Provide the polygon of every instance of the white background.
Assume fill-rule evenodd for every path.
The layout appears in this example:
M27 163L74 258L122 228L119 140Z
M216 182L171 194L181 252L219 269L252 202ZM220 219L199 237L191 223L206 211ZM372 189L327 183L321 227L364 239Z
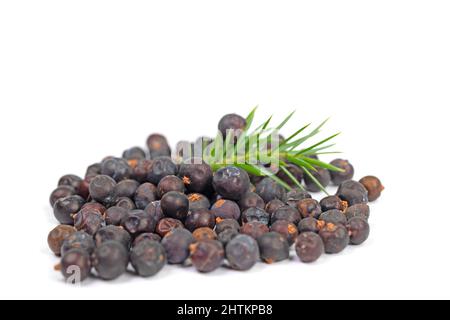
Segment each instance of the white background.
M448 109L450 105L450 3L446 1L185 1L2 1L0 5L0 40L1 228L0 298L33 298L260 299L371 298L450 298L450 281L448 183ZM343 255L325 257L314 265L303 265L296 260L269 266L261 264L247 274L224 270L201 276L190 269L169 266L155 278L145 279L125 276L114 282L89 281L80 288L68 287L51 267L58 261L47 251L46 234L56 223L47 199L61 175L68 173L83 175L86 166L110 154L120 155L122 150L137 144L143 146L147 135L153 132L165 132L173 144L178 140L214 134L219 117L228 112L247 113L257 103L260 107L258 120L273 113L279 121L292 109L299 110L289 132L312 120L316 123L329 116L333 117L321 137L339 131L338 147L355 165L358 179L367 174L379 175L387 188L382 198L372 206L372 236L365 245L347 250Z

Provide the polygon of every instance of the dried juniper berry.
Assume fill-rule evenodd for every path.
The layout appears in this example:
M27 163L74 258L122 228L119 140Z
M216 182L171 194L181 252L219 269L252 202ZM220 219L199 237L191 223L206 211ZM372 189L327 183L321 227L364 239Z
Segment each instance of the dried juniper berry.
M169 157L171 156L171 150L167 140L163 135L159 134L153 134L148 137L147 142L147 146L149 150L151 159L154 159L158 157L164 156Z
M232 229L236 231L239 231L240 227L239 223L236 220L232 219L223 219L217 218L216 221L216 228L215 230L218 235L228 229Z
M159 201L155 201L151 203L143 210L147 213L146 214L150 216L157 222L158 222L165 217L164 216L161 206L161 202Z
M261 209L265 209L265 203L263 199L257 194L253 192L248 192L240 199L239 204L240 209L242 212L252 207L256 207Z
M217 236L216 232L212 229L207 227L197 228L193 233L193 237L194 237L196 241L209 240L217 240Z
M149 183L145 183L141 185L140 185L136 192L134 196L134 201L137 209L143 210L151 203L156 200L156 188L153 184Z
M151 241L161 242L162 238L158 234L154 233L144 233L142 234L141 234L134 239L132 246L134 247L141 242L144 241L150 240Z
M150 277L156 275L165 266L167 259L165 251L161 243L155 241L147 240L143 240L133 247L130 254L130 261L134 269L139 276L144 277Z
M119 197L121 198L117 198L115 202L115 206L123 208L127 210L135 210L136 208L134 201L129 198L125 197Z
M191 193L202 193L207 194L211 193L211 185L213 177L213 173L211 167L201 159L191 159L180 165L178 176L182 179L187 190Z
M276 232L280 234L285 237L290 247L291 246L293 245L299 233L297 228L296 225L285 220L279 220L277 221L271 225L270 230L272 232Z
M121 222L121 226L129 233L133 236L136 236L142 233L151 233L155 231L157 222L152 216L148 215L145 211L141 210L134 210L129 212L125 218Z
M102 162L101 167L101 174L109 176L118 182L122 180L129 179L132 174L132 169L126 160L119 158L108 158Z
M161 207L163 212L165 216L184 221L189 211L189 202L188 198L185 194L178 192L172 191L167 193L162 197L161 202Z
M343 182L352 179L354 175L354 168L351 163L347 160L339 159L334 159L330 164L342 170L343 170L343 172L335 171L330 170L331 179L334 185L339 185Z
M96 211L91 209L89 210L81 211L74 216L74 224L75 228L79 231L84 231L91 235L95 235L99 229L105 226L105 222L102 216Z
M105 219L106 225L116 225L116 226L120 225L121 221L127 216L129 211L126 208L114 206L107 209L104 215Z
M325 221L319 220L315 218L311 217L307 217L307 218L301 220L299 224L298 225L298 229L300 233L306 232L310 232L319 233L319 231L326 225Z
M285 220L296 225L300 222L301 218L301 216L298 210L297 209L290 206L284 206L275 211L271 216L271 222L272 224L276 222L281 220Z
M346 226L350 237L350 243L353 245L359 245L363 243L368 239L370 232L370 227L367 221L362 218L358 217L353 217L355 218L350 219L347 224Z
M275 199L266 204L265 209L265 211L269 213L269 214L273 214L274 212L280 208L285 206L286 204L282 201L278 199Z
M185 228L184 227L183 223L179 220L171 218L162 218L157 224L155 231L159 236L163 237L175 229L181 228Z
M237 134L238 134L244 130L246 126L246 120L242 117L236 114L226 114L220 121L218 125L218 128L222 135L224 139L227 137L227 131L229 130L233 130ZM235 138L236 140L236 136L235 134Z
M203 240L205 241L196 242L190 246L190 255L193 266L201 273L208 273L213 271L217 269L221 266L224 261L225 252L222 243L218 241L214 240Z
M139 182L135 180L127 179L128 180L123 180L118 183L117 184L114 191L115 196L119 198L122 197L133 198L135 194L137 189L139 188L140 184Z
M217 240L219 241L225 246L234 238L239 235L239 232L237 230L233 229L227 229L225 230L219 234L218 233Z
M216 223L215 220L216 220L215 216L210 210L204 209L198 209L200 210L190 211L187 216L184 224L186 229L187 229L192 232L197 229L200 228L205 227L214 228Z
M142 148L138 147L133 147L129 149L128 149L123 152L122 157L123 158L126 160L141 160L146 158L146 154L144 150Z
M188 195L189 205L189 210L208 209L212 206L211 205L209 199L205 196L201 194L197 193L193 193Z
M95 247L95 243L92 236L83 231L80 231L70 234L64 241L61 247L61 255L63 255L67 252L72 249L82 249L86 251L90 254L94 251Z
M285 237L280 234L276 232L270 232L263 235L257 239L262 260L267 263L270 264L284 260L289 259L289 245Z
M342 183L339 187L336 194L338 197L347 202L350 207L356 204L362 203L366 203L369 201L368 197L368 193L364 186L360 182L349 180Z
M178 169L177 165L168 157L160 157L155 159L154 159L149 169L147 176L147 180L152 183L156 185L165 177L171 175L177 175Z
M67 225L59 225L49 232L47 240L48 244L48 245L51 250L55 255L60 256L61 252L61 248L64 241L71 235L77 231L74 227Z
M219 169L214 175L213 178L213 187L217 193L225 198L232 200L239 201L244 194L248 191L250 184L250 180L247 172L239 168L232 166Z
M312 197L309 193L303 190L298 189L294 189L287 193L287 197L286 195L287 200L287 204L291 206L296 208L298 204L299 201L306 199L311 199Z
M132 178L141 183L145 182L147 181L147 177L151 169L153 162L152 160L144 159L137 161L136 165L134 166L133 171Z
M99 277L104 280L113 280L125 273L129 262L129 256L127 251L121 243L114 241L102 243L99 247L98 246L92 255L92 264L96 271Z
M91 197L96 201L108 206L113 204L115 200L115 193L116 181L110 177L106 175L98 175L92 179L90 183L89 190Z
M73 187L64 185L58 187L51 193L50 198L49 200L52 207L53 207L56 201L63 198L70 196L76 195L77 193L75 189Z
M74 285L75 284L88 278L91 272L91 263L89 253L82 249L71 249L62 256L60 267L64 278L72 280Z
M348 246L349 242L349 235L347 229L343 225L339 225L328 223L319 231L320 238L321 237L324 244L325 252L329 254L336 254L341 252Z
M87 169L85 175L85 180L87 180L89 181L96 176L101 174L101 163L97 163L90 165Z
M323 221L326 223L341 224L345 225L347 221L347 218L343 212L339 210L334 209L325 212L320 215L319 220Z
M380 180L376 177L372 176L366 176L359 181L365 188L368 192L368 198L370 202L377 200L381 195L381 194L384 189L384 187Z
M258 221L263 223L267 225L270 223L270 214L268 213L262 209L254 207L255 208L250 208L243 212L242 215L242 223L246 223L254 221Z
M57 200L54 205L53 210L55 218L62 224L73 225L74 223L73 219L73 215L77 213L82 207L85 203L84 199L77 195L73 195L75 196L70 196Z
M265 178L260 182L256 185L256 193L263 199L265 203L267 203L275 199L280 199L278 200L284 201L286 198L286 190L274 180L268 177L266 178Z
M211 208L211 212L218 218L225 219L232 219L239 220L241 216L241 211L238 204L236 202L229 200L220 199L213 204Z
M257 221L251 221L253 222L245 223L240 229L240 233L243 234L247 235L255 239L259 238L261 236L266 233L270 231L268 226L265 224L261 222Z
M231 268L235 270L244 271L251 269L258 261L260 258L259 248L256 240L246 235L238 235L229 242L226 246L225 253L226 251L226 257Z
M316 168L317 171L310 171L310 174L325 188L330 184L331 178L330 173L327 169L321 168ZM321 189L316 183L309 175L305 175L304 179L306 187L307 190L311 192L317 192L321 191Z
M299 200L297 208L303 218L311 217L318 218L322 212L319 202L313 199L305 199L300 201Z
M94 211L98 213L100 215L104 215L107 209L105 206L100 203L96 202L89 202L84 204L80 211Z
M161 242L167 254L168 262L171 264L180 264L184 263L189 256L189 247L195 240L192 234L188 230L179 228L170 232L165 236Z
M360 204L356 204L348 208L345 212L345 214L347 218L347 220L349 220L355 217L359 217L364 219L368 222L370 215L370 207L366 204L362 203Z
M185 187L183 182L180 178L170 175L172 176L167 176L162 179L159 183L157 187L157 194L159 198L161 198L167 193L171 191L174 191L184 193L185 191Z
M102 228L96 233L94 239L98 248L102 244L108 241L116 241L120 243L128 250L131 244L131 236L127 231L120 227L111 225Z
M304 174L302 169L295 165L291 164L287 164L286 169L295 177L297 181L301 183L303 179ZM277 175L282 181L286 183L290 186L292 187L296 187L297 185L283 170L280 170Z
M341 200L339 197L335 196L327 196L320 201L322 212L324 212L335 209L337 210L344 211L346 210L348 206L347 202Z
M75 189L77 193L78 193L80 185L83 179L75 175L71 174L61 177L58 183L58 186L69 186Z
M311 263L317 261L324 252L324 245L322 240L320 236L313 232L304 232L299 235L296 240L295 245L295 250L297 255L302 262L307 263Z

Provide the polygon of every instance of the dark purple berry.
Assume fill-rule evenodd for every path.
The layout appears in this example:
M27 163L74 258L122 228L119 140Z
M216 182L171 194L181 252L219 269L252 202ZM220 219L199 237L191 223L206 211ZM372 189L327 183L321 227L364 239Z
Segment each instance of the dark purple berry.
M317 171L310 171L311 175L325 188L330 184L331 178L330 173L327 169L321 168L316 168ZM321 191L321 189L316 183L309 175L305 175L304 179L306 187L307 190L311 192L317 192Z
M165 237L167 234L175 229L181 228L185 228L184 227L183 223L179 220L170 218L162 218L157 224L155 232L161 237Z
M194 237L196 241L209 240L217 240L217 236L216 232L212 229L207 227L197 228L193 233L193 237Z
M368 239L370 232L370 227L367 221L362 218L358 217L353 217L355 218L350 219L347 224L346 226L349 233L350 239L350 243L353 245L359 245L363 243Z
M111 207L106 210L105 215L105 221L107 225L113 225L117 226L120 225L121 221L128 215L128 210L122 207L118 207L116 205L115 207Z
M310 232L319 233L319 231L326 225L325 221L318 220L315 218L311 217L307 217L307 218L301 220L299 224L298 225L298 229L300 233L306 232Z
M297 208L298 202L305 199L310 199L313 197L307 192L302 190L296 189L293 190L287 193L287 204L295 208Z
M347 202L349 206L354 206L352 205L363 203L368 203L369 199L368 198L368 193L364 186L360 182L349 180L342 183L339 187L336 194L338 197Z
M143 183L147 181L147 177L151 170L151 169L153 162L152 160L145 159L137 161L136 165L133 169L133 173L132 175L133 179L137 180L138 182Z
M148 137L147 142L147 146L149 150L151 159L154 159L158 157L163 157L161 156L170 157L171 155L171 150L167 140L163 135L157 134L153 134Z
M86 211L81 211L74 216L74 224L75 228L79 231L84 231L91 235L95 235L99 229L105 226L105 222L103 218L97 211L93 210L84 210Z
M51 194L50 197L50 203L52 207L53 207L56 201L63 198L70 196L76 195L77 194L76 190L72 187L70 186L65 185L57 187Z
M161 206L161 202L159 201L155 201L151 203L143 210L147 213L146 214L153 218L156 222L158 222L165 217L164 216Z
M214 228L216 223L216 219L213 213L210 211L206 209L199 209L201 210L190 211L187 216L184 224L185 224L186 229L187 229L192 232L197 229L200 228L205 227Z
M230 130L234 130L237 135L244 130L245 130L246 124L246 120L242 117L236 114L226 114L220 121L218 125L218 128L222 135L224 139L227 137L227 131ZM236 137L236 135L233 136Z
M270 232L265 234L258 238L258 243L261 256L262 260L267 263L270 264L284 260L289 259L289 245L285 237L280 234L276 232Z
M260 258L259 248L256 240L246 235L238 235L229 242L226 246L226 257L228 261L231 268L235 270L244 271L251 269L257 262Z
M63 255L67 252L72 249L82 249L86 251L90 254L94 251L95 247L95 243L92 236L83 231L80 231L70 234L64 241L61 247L61 255Z
M326 223L341 224L345 225L347 221L347 218L343 212L339 210L334 209L325 212L320 215L319 220L323 221Z
M87 169L85 175L85 179L87 180L91 180L96 176L101 174L101 163L97 163L90 165Z
M165 194L161 200L161 207L163 212L165 216L184 221L189 211L189 202L188 198L185 194L178 192L172 191Z
M211 167L200 159L192 159L180 165L178 176L182 179L187 190L191 193L202 193L209 194L211 191L211 185L213 177L213 173Z
M133 171L132 169L126 160L119 158L108 158L102 162L101 167L101 174L109 176L118 182L127 179L131 177Z
M193 193L188 195L189 205L189 210L208 209L209 209L211 205L210 204L209 199L205 196L201 194L197 193Z
M205 240L192 244L190 247L190 255L193 266L200 272L204 273L208 273L213 271L219 268L223 264L225 254L223 246L221 242L214 240Z
M372 202L376 200L380 197L382 192L384 189L384 187L380 180L376 177L372 176L367 176L358 181L364 186L368 193L368 198L370 202Z
M232 219L239 220L241 216L241 212L239 207L237 203L233 201L221 199L214 203L212 207L211 206L211 211L217 218L226 219Z
M133 147L129 149L128 149L123 152L122 157L123 158L126 160L141 160L146 158L146 154L144 150L142 148L138 147Z
M354 175L354 169L351 163L347 160L339 159L335 159L337 160L333 160L330 164L338 168L343 170L343 172L335 171L330 170L331 179L334 185L339 185L343 182L352 179Z
M271 216L271 222L272 224L280 220L285 220L296 225L300 222L301 218L301 216L298 210L297 209L290 206L284 206L275 211Z
M60 256L63 243L68 237L77 231L74 227L67 225L60 225L56 227L49 233L47 240L48 244L48 245L51 250L55 255Z
M234 200L238 201L248 191L250 184L250 180L247 172L237 167L230 166L219 169L214 175L213 180L213 185L216 192L227 199Z
M135 194L137 189L139 188L140 184L139 182L135 180L127 179L128 180L123 180L118 183L117 184L114 191L115 196L119 198L122 197L133 198Z
M134 197L134 201L137 209L143 210L151 203L156 200L156 188L153 184L149 183L145 183L141 185L140 185L138 189L137 189Z
M162 244L167 254L168 262L171 264L180 264L184 263L189 256L189 247L195 240L191 233L185 229L178 228L168 233L162 240Z
M263 223L267 225L270 223L270 214L263 210L264 209L254 208L250 208L248 209L242 213L242 223L246 223L254 221L258 221Z
M304 174L302 169L295 165L291 164L287 164L286 168L296 179L299 183L301 183L303 179ZM282 170L280 170L277 175L282 181L286 183L290 186L292 187L296 187L298 185Z
M81 282L88 278L91 272L91 267L90 256L85 250L81 249L72 249L65 253L61 260L61 271L63 275L66 279L71 279L74 284Z
M347 229L342 225L337 225L330 223L328 223L320 230L319 234L322 239L325 248L325 252L329 254L336 254L341 252L348 246L349 242L349 235Z
M55 218L62 224L73 225L74 223L73 219L73 215L77 213L82 207L85 203L84 199L77 195L73 195L75 196L70 196L57 200L54 205L53 209Z
M278 200L284 201L286 198L286 190L274 180L268 177L266 178L265 178L260 182L256 185L256 193L263 199L265 203L267 203L275 199L280 199Z
M162 238L158 234L154 233L143 233L136 237L134 241L133 242L133 247L134 247L141 242L144 241L150 240L151 241L161 242Z
M177 165L168 157L160 157L155 159L154 159L152 163L147 176L147 180L152 183L156 185L165 177L171 175L177 175L178 169Z
M219 241L225 246L233 239L240 234L239 233L237 230L233 229L227 229L222 232L218 234L217 239Z
M152 216L148 215L145 211L141 210L132 210L121 222L121 226L129 233L133 236L136 236L142 233L151 233L155 231L157 222Z
M293 245L299 233L297 228L296 225L285 220L279 220L277 221L271 225L270 230L272 232L276 232L280 234L285 237L290 247L291 246Z
M115 190L116 184L115 180L110 177L106 175L98 175L91 180L89 188L90 194L93 199L107 206L113 204L115 200Z
M175 176L165 176L159 183L157 189L157 194L159 198L161 198L167 193L171 191L175 191L177 192L184 193L185 191L185 187L183 181L179 178Z
M322 212L325 212L331 210L339 210L344 212L346 210L348 206L347 202L341 200L339 197L335 196L327 196L320 201Z
M228 229L230 229L234 230L238 232L240 228L240 226L238 222L236 220L232 219L222 219L218 218L217 220L216 218L216 228L215 230L218 235Z
M348 208L345 212L345 214L347 218L347 220L349 220L355 217L359 217L364 219L368 222L370 215L370 207L366 204L362 203L360 204L356 204Z
M324 245L322 240L320 236L313 232L304 232L299 235L296 240L295 247L297 255L302 262L307 263L311 263L317 261L324 252Z
M127 267L129 262L129 258L128 253L124 246L120 243L115 241L110 241L104 243L97 247L92 256L92 264L96 271L99 277L104 280L112 280L117 278L126 272Z
M271 201L265 206L265 211L269 213L269 214L273 214L274 212L280 208L285 206L286 204L282 201L278 199L275 199Z
M251 221L253 222L245 223L240 229L240 233L243 234L247 235L255 239L257 239L264 234L270 232L269 227L265 224L261 222L257 221Z
M239 204L240 209L242 212L252 207L256 207L264 210L265 208L265 203L263 199L257 194L253 192L248 192L240 199Z
M150 277L155 275L165 266L167 259L165 251L161 243L154 241L149 240L145 240L140 242L131 250L130 257L130 261L134 269L139 276L144 277Z
M300 201L299 200L297 208L303 218L311 217L318 218L322 212L319 202L313 199L305 199Z
M134 201L129 198L125 197L119 197L121 198L117 198L115 202L115 206L118 207L124 208L124 209L129 211L131 210L135 210L136 208Z
M120 227L111 225L102 228L96 233L94 239L98 248L102 244L109 241L116 241L120 243L128 250L131 244L131 236L127 231Z
M96 202L87 202L89 203L85 203L81 209L80 212L87 211L92 212L96 212L100 215L103 216L107 209L105 206L100 203Z
M75 189L75 190L78 194L80 188L81 182L84 180L79 177L75 175L70 174L62 177L60 179L58 183L58 186L69 186Z

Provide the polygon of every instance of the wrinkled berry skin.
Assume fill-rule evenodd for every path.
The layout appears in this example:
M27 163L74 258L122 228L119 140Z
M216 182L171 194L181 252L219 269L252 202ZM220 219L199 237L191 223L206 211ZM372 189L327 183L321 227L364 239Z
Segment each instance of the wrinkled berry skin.
M347 220L349 220L355 217L359 217L364 219L368 222L370 215L370 208L367 204L361 203L363 204L357 204L350 207L345 211L345 214L347 218Z
M179 228L180 229L175 229L166 235L161 242L166 252L169 264L180 264L184 263L189 256L190 253L189 248L191 244L195 242L195 240L191 233L188 230Z
M50 198L49 200L52 207L53 207L56 201L63 198L75 195L77 194L76 190L72 187L70 186L64 185L58 187L51 193Z
M141 242L144 241L150 240L151 241L161 242L162 238L158 234L154 233L145 233L141 234L137 237L135 239L132 246L134 247Z
M144 150L142 148L138 147L133 147L129 149L128 149L123 152L122 157L123 158L126 160L141 160L146 158L146 154Z
M348 205L345 201L343 201L337 196L327 196L320 201L322 212L326 212L327 211L336 209L344 212L347 209Z
M278 233L274 232L270 232L265 234L258 238L258 243L261 256L261 259L265 262L269 264L281 261L289 258L289 245L285 237Z
M68 236L64 241L61 247L61 255L63 255L72 249L81 249L86 251L90 254L94 251L95 247L95 243L92 236L83 231L78 231Z
M161 202L159 201L155 201L151 203L144 209L145 213L151 217L157 222L164 218L164 214L161 207Z
M216 219L213 213L210 211L206 209L202 209L194 211L190 211L187 216L184 225L185 223L185 228L192 232L197 229L200 228L204 227L208 227L212 229L214 228L216 223Z
M257 239L264 234L270 232L269 227L265 224L261 222L257 221L251 221L253 222L245 223L240 229L240 233L243 234L247 235L255 239Z
M149 183L145 183L141 185L140 185L136 192L134 196L134 201L137 209L143 210L151 203L155 201L156 201L156 192L157 192L156 188L153 184Z
M211 167L207 164L201 160L196 160L200 162L198 165L193 159L180 165L178 176L181 178L184 183L186 188L189 193L200 193L209 194L211 191L211 185L213 177L213 173Z
M233 229L227 229L222 232L218 234L217 239L219 241L225 246L233 239L240 234L239 233L237 230Z
M165 266L167 259L165 251L163 246L159 242L148 240L143 240L133 247L130 254L130 261L134 269L139 276L144 277L150 277L156 275Z
M85 203L84 199L77 195L73 195L75 196L71 196L57 200L53 208L55 218L62 224L71 225L75 224L72 216L78 212L82 207Z
M123 180L118 183L117 184L114 191L115 196L118 198L124 197L129 198L133 198L135 194L137 189L139 188L140 184L138 181L134 180L126 179L128 180Z
M108 206L114 203L115 199L115 193L116 181L110 177L106 175L98 175L92 179L90 183L89 190L92 199L105 205Z
M311 263L317 261L324 252L324 246L323 242L321 238L318 234L311 232L306 232L299 235L296 240L295 247L296 253L300 260L305 263Z
M61 252L61 248L64 241L71 235L77 231L74 227L67 225L60 225L56 227L49 233L47 240L48 244L48 245L51 250L55 255L60 256Z
M301 216L298 210L297 209L290 206L284 206L275 211L271 216L271 222L272 224L280 220L285 220L296 225L300 222L301 218Z
M365 242L368 238L370 233L370 227L367 221L362 218L358 217L354 217L348 221L347 226L346 224L350 237L350 243L353 245L360 245Z
M250 208L246 210L246 211L242 213L242 223L248 223L254 221L258 221L267 225L270 223L270 214L263 210L255 207L254 208Z
M108 158L102 162L101 167L101 174L109 176L115 180L116 182L131 178L132 173L132 169L129 165L126 160L119 158Z
M246 235L238 235L229 242L226 246L226 256L231 268L235 270L244 271L251 269L257 262L260 258L259 248L256 240Z
M285 206L286 204L282 201L278 199L275 199L266 204L265 208L266 209L264 210L270 214L272 214L280 208Z
M230 166L219 169L214 175L213 180L213 186L216 192L225 198L232 200L239 201L243 195L247 192L250 186L250 180L247 172L237 167Z
M105 215L105 221L107 225L114 225L119 226L121 222L128 214L128 210L122 207L120 207L114 206L116 207L111 207L106 210Z
M227 137L227 130L230 130L241 131L245 130L246 124L246 120L242 117L236 114L226 114L220 121L218 125L218 128L222 135L224 139ZM240 132L235 132L238 133Z
M147 182L147 177L151 170L152 164L153 166L153 161L148 159L143 159L138 161L135 167L134 166L133 171L132 178L141 183Z
M329 254L336 254L341 252L348 246L349 242L349 235L347 229L342 225L337 225L328 223L320 230L319 234L322 239L325 248L325 252Z
M122 198L117 198L115 202L115 206L123 208L127 210L135 210L136 208L134 201L129 198L125 197L120 197Z
M187 196L182 193L173 191L165 194L161 200L161 208L165 216L184 221L189 211L189 201Z
M286 168L297 180L297 181L301 183L303 179L304 175L303 170L297 166L292 164L287 164ZM282 170L280 170L277 175L282 181L286 183L291 187L295 187L298 185L297 184L293 182L291 178Z
M209 240L217 240L217 236L216 232L212 229L207 227L197 228L193 233L193 237L194 237L196 241Z
M299 234L298 230L295 224L285 220L279 220L277 221L271 225L270 230L272 232L276 232L280 234L285 237L290 247L291 246L293 245L296 239Z
M384 187L381 182L377 177L371 176L366 176L359 181L365 188L368 192L368 198L370 202L372 202L376 200L380 197L382 192L384 189Z
M320 221L315 218L311 217L307 217L309 218L302 219L298 225L298 229L300 233L306 232L310 232L319 233L319 231L326 225L325 221Z
M336 194L338 197L347 202L349 206L354 206L352 205L363 203L368 203L369 199L368 198L368 193L364 186L360 182L349 180L342 183L339 187Z
M155 231L159 236L164 237L170 232L176 229L180 228L184 228L183 223L179 220L171 218L162 218L158 223Z
M190 248L190 255L193 266L201 273L208 273L213 271L219 268L223 264L225 254L222 243L218 241L214 240L204 240L191 245Z
M148 137L147 142L147 146L149 150L151 159L153 159L164 156L165 157L170 157L171 155L171 150L167 140L163 135L157 134L153 134Z
M228 229L233 229L231 230L239 231L240 226L238 222L236 220L232 219L216 219L216 228L215 230L218 235Z
M98 248L102 244L109 241L116 241L120 243L128 250L131 244L131 236L127 231L122 228L115 226L110 225L102 228L96 233L94 239Z
M161 157L154 159L147 175L147 180L153 184L158 185L161 180L165 177L171 175L177 175L178 168L176 164L168 157Z
M239 204L240 209L242 212L252 207L256 207L264 210L265 208L265 203L263 199L257 194L253 192L248 192L240 199Z
M284 201L286 198L286 190L275 181L269 177L265 178L260 182L256 185L256 193L263 199L265 203L267 203L275 199L280 199L278 200Z
M141 210L134 210L129 213L126 218L121 221L121 225L129 234L133 236L137 236L143 233L154 233L157 223L153 216L148 215L145 211Z
M92 256L92 264L96 271L99 277L104 280L113 280L125 273L129 262L129 258L128 253L124 246L120 243L115 241L110 241L104 243L97 247Z
M319 218L319 220L323 221L326 223L338 224L342 224L345 225L347 221L347 218L343 212L339 210L333 209L335 210L330 210L321 214Z
M69 186L75 189L75 190L78 194L80 186L83 180L79 177L75 175L69 174L69 175L62 176L58 182L58 186Z
M96 176L101 174L101 163L97 163L90 165L87 169L85 175L85 180L91 181L89 180L91 180Z
M311 217L318 218L322 212L319 202L313 199L305 199L300 201L299 200L297 208L303 218Z
M330 164L340 169L344 170L344 172L342 172L334 171L330 170L331 179L334 185L339 185L343 182L352 179L354 175L354 168L351 163L347 160L339 159L334 159Z
M189 210L208 209L212 206L211 205L209 199L205 196L201 194L197 193L193 193L188 195L189 205Z
M233 201L221 199L221 200L216 201L211 208L211 212L218 218L225 219L232 219L239 220L241 216L241 211L237 203Z
M91 272L91 263L89 254L85 250L81 249L72 249L65 253L61 260L61 271L65 279L73 278L74 284L76 280L77 281L83 281L88 278Z
M312 171L310 172L312 176L313 176L319 181L321 185L325 188L330 184L331 179L330 172L326 169L321 168L317 168L316 167L317 171ZM321 190L311 178L307 175L305 175L304 179L306 187L307 190L311 192L318 192Z
M167 176L162 179L158 185L157 190L157 194L159 198L161 198L167 193L171 191L174 191L184 193L185 191L185 187L183 181L179 178L175 176Z
M96 211L91 210L89 211L81 211L75 215L74 224L75 228L79 231L84 231L91 235L95 235L99 229L105 226L105 222L102 216Z
M287 204L295 208L297 208L298 202L305 199L310 199L313 197L307 192L302 190L296 189L293 190L287 193Z

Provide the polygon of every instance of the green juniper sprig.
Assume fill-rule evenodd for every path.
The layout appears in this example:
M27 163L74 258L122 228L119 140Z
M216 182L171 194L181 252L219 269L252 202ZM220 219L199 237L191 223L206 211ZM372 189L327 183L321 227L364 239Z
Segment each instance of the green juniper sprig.
M268 177L274 180L288 190L292 189L289 185L278 177L276 173L282 170L295 186L303 190L303 186L288 169L287 165L291 164L300 167L322 191L326 192L325 189L312 173L319 167L333 171L343 171L334 166L313 158L318 155L337 153L338 152L327 151L335 145L328 143L340 134L337 133L312 145L306 145L312 138L318 135L328 119L324 121L310 132L305 133L312 123L305 125L287 138L276 141L275 137L279 137L278 133L291 119L296 111L291 113L277 126L271 128L272 116L255 129L251 130L257 107L255 107L246 118L247 126L236 138L231 130L224 140L220 132L209 147L204 151L203 158L215 171L224 166L233 165L242 169L255 176ZM269 149L260 148L268 145Z

